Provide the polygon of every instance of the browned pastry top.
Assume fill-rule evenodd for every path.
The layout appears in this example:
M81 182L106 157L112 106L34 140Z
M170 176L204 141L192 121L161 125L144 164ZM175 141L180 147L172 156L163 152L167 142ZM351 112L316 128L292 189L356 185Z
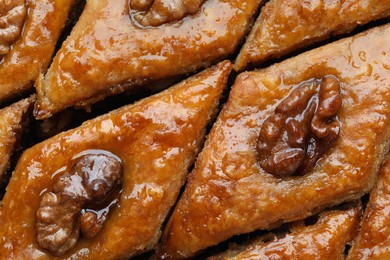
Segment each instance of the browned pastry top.
M382 166L376 185L370 194L370 200L365 211L357 240L351 249L348 258L349 260L362 259L390 259L390 213L389 215L390 207L390 158L389 156Z
M20 258L35 259L64 259L68 258L85 259L117 259L153 249L160 237L160 228L169 210L176 200L189 168L194 160L204 136L208 122L214 117L220 97L233 64L226 61L208 69L159 94L144 99L133 105L129 105L87 122L77 128L60 134L34 146L24 152L12 176L2 203L0 214L0 259ZM117 205L112 209L104 226L91 240L79 236L77 244L66 253L56 258L46 250L38 245L36 237L42 223L53 224L52 228L65 227L59 235L80 229L67 228L63 218L53 222L53 215L42 214L37 209L56 210L63 210L64 214L69 217L68 225L75 223L74 214L68 214L65 209L74 210L75 203L65 204L60 208L54 197L69 195L74 198L80 195L82 191L75 192L73 188L80 188L80 182L74 181L76 186L64 185L71 178L79 178L81 175L67 174L66 167L80 167L69 165L76 156L83 152L96 149L110 152L121 159L123 172L122 187ZM83 208L88 208L88 195L80 198L84 204ZM63 242L68 243L75 236L70 236ZM87 190L94 185L86 185L82 190ZM63 253L50 245L54 252ZM48 234L45 230L41 231L43 236ZM57 236L53 243L60 242ZM61 200L65 203L70 200Z
M23 7L27 13L26 17L22 19L17 19L12 23L20 25L24 28L19 35L11 41L7 40L10 50L5 54L0 52L0 102L20 94L28 89L32 87L39 74L45 71L51 60L54 49L62 29L65 25L69 12L74 0L28 0ZM2 35L9 32L11 30L16 32L16 27L9 27L3 28L2 8L0 8L0 50L3 43L2 39ZM3 8L3 3L20 3L25 2L20 0L1 0L0 4ZM17 14L22 14L23 9L19 9ZM6 19L8 20L17 18L12 16Z
M244 35L249 25L250 20L262 0L209 0L204 2L196 13L170 23L165 23L157 27L153 26L146 27L140 26L132 15L128 0L89 0L86 5L84 11L73 30L56 55L46 75L36 83L38 98L35 114L40 119L47 117L69 106L90 104L107 96L133 87L142 85L152 80L157 80L195 71L200 68L208 66L232 53ZM160 0L153 3L169 2Z
M327 0L305 1L299 0L270 0L262 9L260 15L240 53L236 60L235 69L242 70L250 63L258 64L272 58L278 58L311 44L325 39L333 35L343 34L349 32L358 25L367 23L374 20L390 16L390 0L367 0L363 1L355 0L343 0L341 1Z
M7 107L0 110L0 176L0 189L3 186L5 179L4 175L8 169L10 163L11 157L20 139L25 121L28 117L28 113L32 107L36 97L29 97L31 98L24 99Z
M357 203L353 203L346 209L342 209L325 211L318 216L318 221L312 225L306 226L304 221L294 222L285 234L276 234L270 233L253 240L247 245L243 245L236 248L235 247L217 256L209 258L211 260L217 260L228 259L232 260L247 259L270 259L301 260L324 259L340 260L344 259L344 251L347 243L351 242L355 237L358 231L359 222L362 209Z
M359 198L373 186L379 166L388 150L390 137L390 25L385 25L305 53L263 70L243 73L239 75L230 93L229 99L215 124L190 176L185 190L168 223L159 252L160 258L169 258L188 257L209 246L217 244L234 235L245 233L260 229L268 229L285 221L292 221L304 218L330 205L336 205L343 201ZM339 80L343 103L338 113L338 118L341 124L340 136L334 144L317 162L314 168L305 175L279 178L268 173L260 166L256 149L259 134L262 124L289 93L303 82L310 79L320 79L331 74Z

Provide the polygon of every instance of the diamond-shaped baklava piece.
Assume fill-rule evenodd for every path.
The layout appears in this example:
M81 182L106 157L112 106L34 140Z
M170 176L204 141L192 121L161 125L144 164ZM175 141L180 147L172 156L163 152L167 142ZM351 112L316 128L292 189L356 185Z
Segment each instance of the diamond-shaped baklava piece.
M53 137L25 151L18 163L9 184L2 203L0 218L0 258L52 259L54 254L63 258L92 259L115 259L129 257L154 248L161 235L161 226L178 195L181 187L203 141L207 124L215 117L220 97L232 67L231 62L224 62L196 75L174 86L168 90L86 122L81 126Z
M234 52L247 30L261 0L235 0L229 1L221 0L193 1L177 0L178 1L156 0L150 7L151 1L105 0L91 0L87 2L83 13L62 47L56 55L47 73L36 84L38 99L35 112L37 118L45 118L69 106L86 106L107 96L140 86L146 83L195 71L225 58ZM184 5L185 2L192 2L191 6Z
M390 131L390 25L385 25L305 53L265 69L240 74L231 90L229 99L216 122L188 180L186 188L167 225L159 251L159 258L189 257L207 247L218 244L234 235L264 229L270 229L282 223L303 219L327 207L359 198L372 188L379 167L389 149Z

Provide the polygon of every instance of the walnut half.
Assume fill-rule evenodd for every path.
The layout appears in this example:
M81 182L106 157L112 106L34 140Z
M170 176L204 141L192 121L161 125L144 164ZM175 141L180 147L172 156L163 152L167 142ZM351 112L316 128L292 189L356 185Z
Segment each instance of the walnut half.
M21 33L22 29L27 13L27 9L25 4L25 0L0 0L0 57L8 53L12 44L17 40Z
M130 3L131 10L135 10L134 17L137 22L143 26L158 26L167 23L179 20L185 17L185 16L194 14L198 12L205 0L131 0Z
M80 228L85 238L89 239L93 238L101 229L107 219L107 214L98 214L88 208L97 209L106 203L115 188L121 183L122 173L122 164L118 157L105 151L96 150L92 153L88 153L76 158L75 162L69 171L67 171L56 178L52 192L45 193L42 197L39 208L36 213L37 221L36 225L37 237L37 241L40 246L50 251L54 256L60 256L66 253L76 245L79 237Z
M289 96L282 101L277 107L274 114L265 120L260 131L257 148L260 164L267 172L279 177L283 176L298 175L303 175L312 169L315 165L318 159L326 152L335 141L339 135L340 129L340 123L336 116L342 104L339 82L334 76L327 76L320 80L312 80L304 82L291 92Z

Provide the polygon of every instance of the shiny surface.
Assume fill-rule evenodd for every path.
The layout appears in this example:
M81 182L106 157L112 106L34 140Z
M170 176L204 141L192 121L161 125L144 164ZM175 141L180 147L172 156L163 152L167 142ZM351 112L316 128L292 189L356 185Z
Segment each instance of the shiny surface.
M14 42L20 35L23 25L25 19L27 14L27 9L25 4L25 0L15 0L5 1L3 0L0 4L0 59L6 54L10 51L10 47Z
M39 74L45 72L51 60L52 56L57 40L66 21L68 13L74 0L28 0L26 4L28 13L22 33L20 37L11 47L11 51L0 60L0 102L19 94L32 87Z
M32 98L25 99L18 102L0 110L0 175L0 187L2 187L4 183L5 174L9 167L11 157L22 134L23 124L29 110L33 106L34 97L30 97Z
M311 0L307 1L297 0L270 0L262 9L260 15L238 57L235 66L235 70L243 70L250 63L258 64L269 59L282 57L284 55L325 39L333 35L343 34L347 33L357 26L371 21L390 16L390 0L366 0L362 1L358 0Z
M370 200L365 211L359 234L353 246L347 259L350 260L379 259L378 260L390 258L390 157L388 157L384 164L383 164L379 175L378 180L370 194Z
M75 247L79 238L80 230L84 237L88 239L94 238L102 229L108 218L108 212L105 214L99 214L99 210L111 210L107 205L112 205L118 199L111 196L115 189L120 189L122 174L122 160L115 155L107 151L101 150L86 150L77 155L68 162L66 166L54 171L55 174L53 187L52 191L44 193L41 199L39 207L36 213L37 222L36 225L36 235L38 244L43 248L47 250L54 255L61 256ZM92 208L97 210L97 212L91 211Z
M290 94L282 100L280 104L276 107L275 112L265 120L261 127L257 146L257 150L260 166L267 172L272 174L277 177L297 175L303 175L312 170L316 163L329 149L339 136L340 128L340 123L337 118L337 113L341 107L342 101L338 79L333 76L328 75L320 80L312 79L304 82L292 90Z
M215 115L220 96L224 88L232 66L231 62L224 62L182 82L166 91L86 122L80 127L60 134L25 151L18 163L11 179L0 210L0 259L116 259L136 254L154 248L160 236L160 228L169 210L174 203L190 167L194 160L204 136L207 124ZM101 149L109 151L121 158L123 165L123 176L122 189L117 206L113 210L103 230L93 240L79 239L77 246L63 257L56 258L39 247L36 241L35 226L36 220L35 215L41 196L53 188L53 172L66 165L71 158L88 149Z
M159 249L160 257L168 258L185 257L192 255L202 249L219 243L234 235L273 227L283 222L302 219L327 207L360 197L371 189L379 166L389 148L390 134L390 25L375 28L366 32L308 52L263 70L243 73L239 75L230 93L230 97L211 131L204 148L198 157L194 170L190 175L186 188L164 232L163 241ZM334 145L317 163L313 170L304 176L291 177L282 180L267 173L259 167L256 150L257 137L262 123L294 86L308 79L321 78L327 75L333 75L339 78L343 105L338 114L342 126L339 138Z
M244 35L251 19L261 0L208 0L202 6L200 11L192 16L188 16L181 20L157 27L147 28L141 27L133 22L129 13L129 0L89 0L78 22L58 53L44 78L37 82L38 101L35 111L37 118L42 119L69 106L83 106L97 101L109 95L142 85L147 82L192 72L224 58L233 52Z
M209 258L209 260L217 260L228 259L232 260L247 259L261 259L310 260L317 259L340 260L345 259L344 252L347 243L352 242L358 231L359 222L362 209L360 206L352 208L326 211L320 214L318 221L314 224L306 227L304 221L292 223L290 230L280 237L276 234L268 234L253 240L249 244L241 246L237 248L233 248L217 256Z

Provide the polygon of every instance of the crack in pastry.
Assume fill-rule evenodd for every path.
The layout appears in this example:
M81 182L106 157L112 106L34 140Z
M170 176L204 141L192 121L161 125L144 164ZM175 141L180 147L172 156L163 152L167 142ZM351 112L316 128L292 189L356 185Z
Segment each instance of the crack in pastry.
M158 252L159 259L173 259L190 257L204 249L217 244L235 235L247 233L257 230L272 229L285 222L296 221L317 213L325 208L345 202L358 199L372 188L379 168L390 145L390 25L384 25L310 51L262 70L242 73L237 78L231 90L229 98L215 123L190 175L184 191L166 226ZM323 78L333 74L339 81L342 106L336 114L341 126L339 136L332 146L316 163L313 169L302 176L291 176L280 178L268 173L259 165L257 148L259 132L263 123L293 90L306 80Z
M303 1L301 0L271 0L264 5L259 16L239 54L236 60L235 69L239 71L243 70L249 65L255 65L274 58L278 58L326 39L332 36L345 34L351 31L356 27L381 18L390 17L390 0L368 0L364 1L354 0L344 0L340 1L328 0Z
M89 0L86 4L83 12L73 30L56 55L47 73L38 80L35 85L39 99L35 107L35 115L37 119L45 119L69 106L86 107L110 95L117 94L126 90L130 91L144 86L148 83L194 72L215 63L233 53L245 34L250 25L251 20L262 0L207 0L201 5L201 1L176 1L157 0L152 3L159 4L174 4L180 6L186 3L190 3L177 18L186 13L186 17L177 22L163 24L157 27L152 26L144 27L135 22L130 15L134 6L140 10L145 9L149 2L122 0ZM193 6L201 6L195 15L187 16L197 8ZM152 4L151 10L155 10Z
M6 174L10 166L10 161L14 152L17 148L19 143L28 118L29 118L29 113L32 113L31 109L35 100L35 96L31 96L30 98L24 99L0 110L0 175L0 188L2 189L7 179Z
M43 248L48 249L53 255L58 256L63 255L77 245L80 229L86 239L93 239L102 228L107 219L107 212L104 214L98 214L92 211L87 211L86 206L97 208L101 208L101 204L107 201L110 194L120 185L122 176L122 162L118 157L109 152L100 150L94 150L83 152L74 159L73 166L58 177L57 175L53 187L53 191L44 194L41 199L40 205L36 213L37 221L36 225L37 239L38 244Z
M9 52L12 44L19 38L23 25L27 13L27 9L25 4L25 0L2 0L0 4L0 58Z
M206 0L130 0L131 11L137 11L132 14L137 22L143 26L159 26L163 24L173 22L181 19L189 15L196 14L200 9L202 5Z
M70 174L75 156L85 151L96 150L108 151L122 159L122 183L115 206L111 210L103 228L96 232L99 224L91 213L98 211L97 217L103 214L100 204L97 208L84 204L71 212L81 212L77 217L84 216L79 223L87 235L79 236L77 243L71 250L56 258L61 259L125 259L155 248L161 236L161 229L168 213L179 195L180 190L203 142L207 126L216 116L220 99L233 66L228 60L193 76L158 94L146 98L91 120L84 122L81 126L55 136L26 150L19 160L9 184L0 209L0 259L26 258L31 259L54 259L53 254L41 247L37 240L37 211L44 209L41 203L46 196L48 201L53 194L58 194L63 188L56 188L58 178L74 176ZM89 234L95 234L92 239L88 239ZM55 206L49 210L55 210L59 207ZM71 210L62 209L67 212Z
M339 135L340 129L340 122L335 118L341 106L340 86L338 80L332 76L326 76L320 80L310 80L301 84L288 95L276 108L274 113L264 121L261 128L258 142L257 149L259 155L260 165L268 172L276 176L290 176L295 174L302 175L310 171L315 165L317 161L331 146L335 142Z
M374 188L370 193L370 199L364 213L358 236L349 253L347 258L348 260L363 259L388 259L390 255L390 224L389 226L390 220L389 212L390 204L390 159L389 155L381 168L377 181Z
M0 103L8 100L25 92L33 86L40 73L45 72L51 61L54 50L61 32L66 23L68 15L74 0L30 0L26 1L18 0L0 0L0 96ZM8 13L8 16L3 16L10 6L17 6Z
M344 251L347 244L351 243L357 234L362 210L360 203L350 203L342 208L327 210L319 214L317 222L312 225L307 226L304 221L300 221L286 224L289 231L281 234L269 233L254 239L243 245L234 246L225 252L209 258L209 260L217 260L228 259L232 260L247 259L345 259Z

